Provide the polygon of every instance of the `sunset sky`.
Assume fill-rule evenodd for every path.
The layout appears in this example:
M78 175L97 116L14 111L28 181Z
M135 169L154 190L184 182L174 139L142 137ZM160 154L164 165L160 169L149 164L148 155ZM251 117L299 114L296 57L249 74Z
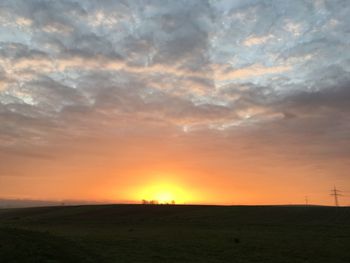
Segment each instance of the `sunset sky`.
M82 200L114 202L139 202L143 199L173 199L178 203L236 204L301 204L307 195L310 203L333 205L330 189L335 185L341 190L350 191L350 2L346 0L271 1L229 0L167 1L163 0L125 1L69 1L1 0L0 5L0 198L52 200ZM345 196L340 199L342 205L350 205L350 198Z

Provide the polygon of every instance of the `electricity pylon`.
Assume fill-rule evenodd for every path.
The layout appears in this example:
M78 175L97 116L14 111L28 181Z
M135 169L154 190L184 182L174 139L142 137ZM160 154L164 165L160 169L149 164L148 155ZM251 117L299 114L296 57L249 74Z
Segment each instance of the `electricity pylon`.
M335 187L331 190L331 194L330 195L334 196L335 206L338 207L339 205L339 201L338 197L341 196L343 196L338 192L342 192L340 190L336 189L336 186L333 186Z

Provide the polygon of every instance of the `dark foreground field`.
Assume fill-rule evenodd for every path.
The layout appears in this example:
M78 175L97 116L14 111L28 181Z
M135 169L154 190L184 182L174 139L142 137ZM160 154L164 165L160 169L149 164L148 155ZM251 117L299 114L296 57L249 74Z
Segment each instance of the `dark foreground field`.
M259 207L245 206L240 207L200 206L101 205L95 206L57 207L16 209L0 209L0 262L8 263L15 262L52 262L161 262L284 262L305 262L350 263L350 208L274 206Z

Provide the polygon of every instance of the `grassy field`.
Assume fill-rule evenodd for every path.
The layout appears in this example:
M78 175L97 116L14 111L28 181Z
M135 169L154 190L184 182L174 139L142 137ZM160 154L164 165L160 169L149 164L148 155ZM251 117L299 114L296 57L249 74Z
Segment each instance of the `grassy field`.
M5 263L18 262L22 263L29 262L75 262L188 262L279 262L288 263L309 262L350 263L350 208L289 206L198 206L136 205L95 205L96 206L50 207L0 210L0 261Z

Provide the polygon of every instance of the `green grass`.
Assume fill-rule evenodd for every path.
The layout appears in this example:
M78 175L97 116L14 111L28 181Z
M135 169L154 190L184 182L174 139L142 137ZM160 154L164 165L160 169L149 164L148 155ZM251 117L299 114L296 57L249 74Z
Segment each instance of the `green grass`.
M58 207L16 209L0 209L0 262L103 262L252 262L280 262L286 263L311 262L350 263L350 208L286 206L201 206L98 205L94 206Z

